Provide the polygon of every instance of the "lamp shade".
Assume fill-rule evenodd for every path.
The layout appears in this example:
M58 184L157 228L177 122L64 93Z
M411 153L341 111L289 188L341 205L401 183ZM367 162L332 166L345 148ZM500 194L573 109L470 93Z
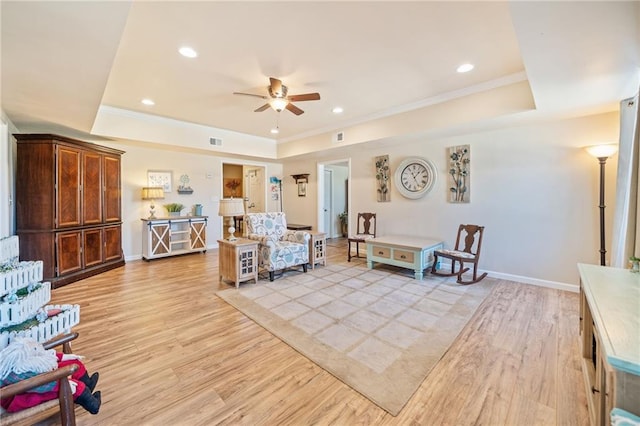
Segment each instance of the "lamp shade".
M231 198L229 199L221 199L220 201L218 215L223 217L238 216L244 215L244 203L242 198Z
M599 158L607 158L615 154L618 150L618 144L602 144L600 145L596 145L585 147L588 153L594 157Z
M145 200L153 200L164 199L164 191L163 187L143 187L142 190L142 199Z
M287 106L289 102L287 99L283 98L275 98L270 101L271 108L272 107L275 111L280 112Z

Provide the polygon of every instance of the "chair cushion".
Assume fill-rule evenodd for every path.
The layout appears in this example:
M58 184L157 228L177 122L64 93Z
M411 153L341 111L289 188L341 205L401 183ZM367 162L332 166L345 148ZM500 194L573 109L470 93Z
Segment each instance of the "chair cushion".
M451 256L468 259L475 259L476 255L467 252L461 251L452 250L448 250L444 249L446 250L437 250L436 253L441 254L445 256Z
M274 271L287 268L289 267L308 263L308 245L289 241L280 241L270 248L266 246L261 247L261 252L262 266L270 271Z
M358 240L362 241L367 240L374 238L374 236L369 234L358 234L347 237L350 240Z

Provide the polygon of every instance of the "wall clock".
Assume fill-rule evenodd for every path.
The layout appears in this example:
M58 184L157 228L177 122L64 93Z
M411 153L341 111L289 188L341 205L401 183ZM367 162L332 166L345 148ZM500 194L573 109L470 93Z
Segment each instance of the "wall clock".
M435 184L437 175L437 171L435 165L429 160L419 157L409 157L401 162L395 172L395 177L394 182L399 192L406 198L415 199L421 198L431 190Z

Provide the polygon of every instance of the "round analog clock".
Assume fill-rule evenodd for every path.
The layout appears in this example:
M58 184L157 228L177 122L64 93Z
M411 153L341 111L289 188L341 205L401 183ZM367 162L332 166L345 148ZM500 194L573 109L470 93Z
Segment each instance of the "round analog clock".
M401 162L395 172L395 177L394 181L397 188L404 197L412 199L417 199L422 197L428 193L433 187L435 183L437 175L437 171L434 164L430 161L420 157L409 157Z

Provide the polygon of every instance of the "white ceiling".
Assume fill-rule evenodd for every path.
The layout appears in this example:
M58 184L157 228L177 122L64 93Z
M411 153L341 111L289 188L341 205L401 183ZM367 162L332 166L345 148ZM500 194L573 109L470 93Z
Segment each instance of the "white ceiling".
M527 80L538 112L549 114L582 114L616 109L618 101L637 92L640 81L640 2L340 2L213 2L15 2L2 0L2 109L21 132L49 132L76 136L90 133L102 106L154 115L271 139L270 129L278 123L281 131L276 140L287 141L344 128L371 120ZM264 103L263 99L233 95L233 91L266 94L269 76L279 78L289 87L289 94L319 92L322 100L295 103L306 112L298 117L287 111L252 112ZM186 44L199 51L196 59L183 58L176 50ZM466 74L455 73L456 66L466 62L475 64L475 70ZM141 105L141 98L151 98L157 103L151 107ZM340 116L330 112L335 105L346 110Z

